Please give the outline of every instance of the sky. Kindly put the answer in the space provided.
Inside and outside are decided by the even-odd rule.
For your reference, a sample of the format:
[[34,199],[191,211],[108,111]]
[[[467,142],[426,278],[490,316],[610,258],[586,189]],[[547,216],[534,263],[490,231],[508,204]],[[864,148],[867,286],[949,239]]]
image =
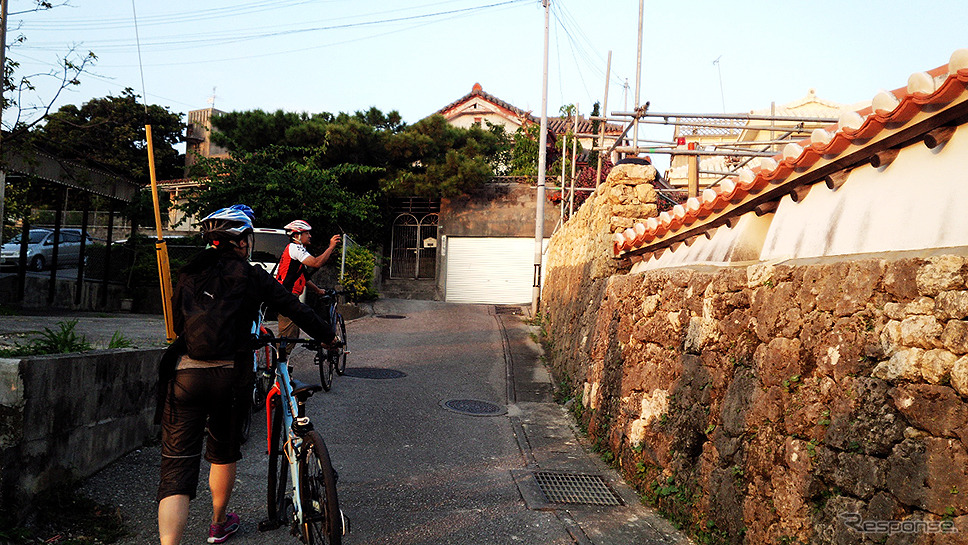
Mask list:
[[[58,70],[58,59],[72,48],[79,53],[94,52],[98,61],[53,105],[78,104],[133,88],[137,94],[178,114],[213,106],[224,111],[352,112],[376,107],[385,112],[396,110],[411,124],[467,94],[479,82],[487,93],[540,116],[544,43],[544,9],[540,0],[76,0],[44,12],[28,11],[34,0],[9,0],[8,56],[21,64],[17,74],[40,74]],[[968,46],[968,3],[963,0],[816,0],[644,1],[640,103],[649,101],[651,112],[700,113],[746,112],[795,101],[814,89],[820,98],[848,105],[870,100],[879,90],[904,87],[910,74],[946,64],[954,50]],[[557,115],[562,104],[575,104],[585,116],[605,96],[607,56],[612,52],[607,111],[630,111],[635,105],[639,2],[634,0],[550,0],[548,115]],[[37,76],[38,101],[50,101],[54,86]],[[658,126],[642,132],[657,139],[671,139],[672,127]]]

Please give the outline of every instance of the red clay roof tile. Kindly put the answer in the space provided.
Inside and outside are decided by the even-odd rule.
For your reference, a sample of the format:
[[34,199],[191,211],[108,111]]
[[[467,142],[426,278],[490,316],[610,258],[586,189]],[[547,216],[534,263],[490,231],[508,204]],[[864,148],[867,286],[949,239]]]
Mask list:
[[[684,226],[726,210],[729,205],[742,203],[751,195],[762,191],[767,185],[784,183],[795,171],[804,172],[813,166],[821,157],[834,158],[853,144],[863,144],[889,127],[900,127],[925,110],[932,111],[964,95],[968,86],[968,48],[954,51],[948,64],[928,71],[912,74],[906,87],[889,92],[880,91],[872,102],[872,106],[856,112],[846,112],[836,125],[813,131],[810,138],[786,146],[781,154],[761,161],[758,170],[742,169],[737,177],[724,180],[717,187],[706,189],[699,198],[690,198],[685,206],[676,205],[671,212],[666,212],[613,235],[613,251],[616,256],[629,251],[662,252],[669,243],[649,248],[648,244],[661,244],[663,238],[674,235]],[[699,234],[714,229],[716,225],[709,224]]]

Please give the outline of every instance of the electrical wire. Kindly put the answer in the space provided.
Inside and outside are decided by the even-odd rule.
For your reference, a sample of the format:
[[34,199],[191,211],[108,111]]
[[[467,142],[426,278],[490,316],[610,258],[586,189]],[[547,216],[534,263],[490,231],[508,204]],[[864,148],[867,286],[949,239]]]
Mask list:
[[[207,32],[205,37],[186,39],[184,34],[157,37],[143,44],[147,48],[160,47],[167,51],[179,46],[195,48],[205,46],[227,45],[246,41],[292,35],[404,22],[432,18],[437,18],[460,13],[475,13],[499,7],[529,2],[532,0],[505,0],[505,1],[478,6],[391,18],[386,18],[340,24],[302,28],[275,27],[278,29],[266,32],[264,25],[254,32],[246,33],[237,29],[231,29],[219,32]],[[101,51],[112,51],[130,49],[131,43],[124,39],[103,39],[89,44],[89,48]],[[25,44],[25,48],[34,50],[61,49],[62,43],[42,42],[37,44]]]
[[[141,56],[140,39],[138,29],[137,12],[136,14],[135,0],[132,0],[132,9],[138,56],[139,69],[143,91],[143,96],[147,96],[144,75],[143,65]],[[145,118],[147,122],[148,110],[147,99],[144,100]]]

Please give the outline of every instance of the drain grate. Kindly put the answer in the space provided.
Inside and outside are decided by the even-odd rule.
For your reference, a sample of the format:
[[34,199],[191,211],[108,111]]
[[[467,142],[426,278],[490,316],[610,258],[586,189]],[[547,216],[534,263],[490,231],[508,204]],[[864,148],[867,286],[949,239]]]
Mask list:
[[522,307],[516,306],[506,306],[496,305],[495,308],[495,313],[499,315],[520,315],[524,313]]
[[406,317],[405,315],[389,314],[380,314],[375,316],[378,318],[385,319],[405,319]]
[[621,499],[611,490],[600,476],[588,474],[577,474],[553,472],[534,472],[534,478],[550,503],[561,503],[599,505],[622,505]]
[[345,374],[346,376],[365,379],[392,379],[401,378],[407,376],[404,372],[398,370],[382,368],[347,368]]
[[485,401],[470,399],[455,399],[441,402],[441,404],[445,409],[462,414],[474,416],[494,416],[504,414],[505,409],[489,402]]

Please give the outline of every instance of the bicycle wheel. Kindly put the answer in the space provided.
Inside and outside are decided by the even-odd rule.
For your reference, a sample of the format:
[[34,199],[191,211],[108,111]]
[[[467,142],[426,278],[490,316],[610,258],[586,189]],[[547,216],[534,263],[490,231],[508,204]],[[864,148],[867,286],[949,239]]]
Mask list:
[[285,522],[284,518],[286,511],[287,476],[289,472],[289,467],[284,452],[287,433],[284,426],[283,412],[279,397],[275,396],[272,401],[272,416],[271,429],[268,436],[268,467],[267,496],[268,518],[273,527],[277,527]]
[[336,487],[336,475],[331,463],[327,448],[318,432],[313,431],[305,436],[299,459],[300,499],[303,511],[303,521],[302,532],[304,542],[310,545],[340,545],[343,532],[343,519],[339,508]]
[[342,347],[338,349],[338,353],[335,370],[337,375],[341,376],[345,373],[347,358],[347,352],[348,348],[345,324],[343,317],[338,313],[336,313],[336,319],[339,336],[343,343]]
[[314,357],[314,364],[318,366],[321,384],[322,388],[327,392],[331,389],[333,378],[334,366],[328,355],[320,351],[317,351]]

